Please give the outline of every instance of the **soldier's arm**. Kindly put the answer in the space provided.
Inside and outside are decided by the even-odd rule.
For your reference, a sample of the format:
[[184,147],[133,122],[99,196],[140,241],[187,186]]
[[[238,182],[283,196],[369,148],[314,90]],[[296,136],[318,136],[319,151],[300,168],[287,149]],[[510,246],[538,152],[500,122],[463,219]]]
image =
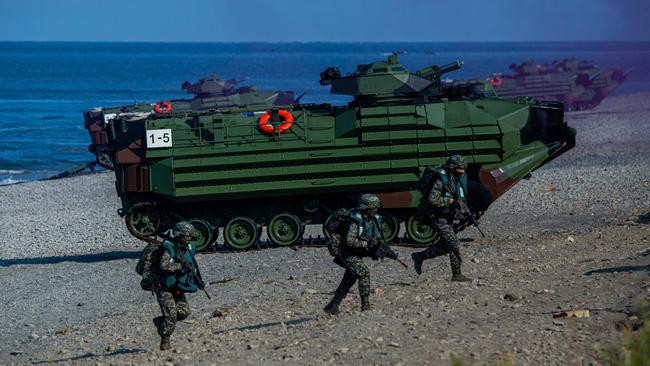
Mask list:
[[443,196],[444,188],[442,180],[438,179],[433,184],[428,197],[428,200],[431,205],[436,208],[445,208],[449,206],[453,200],[449,200],[451,198]]
[[364,249],[368,248],[368,242],[359,238],[359,228],[358,223],[353,221],[349,225],[346,237],[346,246],[353,248],[364,248]]
[[170,254],[167,250],[164,250],[161,256],[160,263],[160,269],[163,271],[173,272],[177,272],[181,270],[182,268],[182,264],[172,259],[171,255]]

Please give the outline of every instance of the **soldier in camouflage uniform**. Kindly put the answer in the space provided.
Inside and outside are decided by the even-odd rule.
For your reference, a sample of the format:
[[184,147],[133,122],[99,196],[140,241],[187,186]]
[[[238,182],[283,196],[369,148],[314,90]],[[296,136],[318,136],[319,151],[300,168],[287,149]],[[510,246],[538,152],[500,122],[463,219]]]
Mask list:
[[459,241],[452,226],[460,209],[458,199],[466,203],[467,186],[465,173],[466,163],[461,155],[453,155],[447,161],[445,165],[436,169],[436,173],[429,194],[423,197],[421,205],[422,211],[431,219],[432,225],[439,238],[426,250],[411,254],[416,274],[421,274],[422,262],[427,259],[449,254],[452,272],[452,281],[472,281],[461,273],[462,260],[459,248]]
[[196,292],[198,288],[197,280],[191,275],[192,269],[196,272],[198,267],[194,258],[195,250],[190,242],[195,233],[195,228],[190,222],[182,221],[174,226],[172,233],[172,240],[163,242],[163,250],[160,261],[161,277],[161,286],[155,292],[163,315],[152,319],[161,337],[160,350],[167,350],[171,348],[170,336],[174,332],[176,321],[186,319],[191,313],[185,294]]
[[324,310],[328,314],[335,315],[339,313],[339,305],[357,280],[359,281],[359,290],[361,301],[361,311],[371,310],[369,301],[370,289],[370,275],[368,267],[363,261],[363,257],[370,257],[374,250],[373,246],[381,240],[380,223],[377,211],[381,205],[379,198],[372,194],[365,194],[360,197],[358,209],[351,210],[344,244],[341,250],[341,256],[335,261],[346,269],[342,280],[335,293],[334,297]]

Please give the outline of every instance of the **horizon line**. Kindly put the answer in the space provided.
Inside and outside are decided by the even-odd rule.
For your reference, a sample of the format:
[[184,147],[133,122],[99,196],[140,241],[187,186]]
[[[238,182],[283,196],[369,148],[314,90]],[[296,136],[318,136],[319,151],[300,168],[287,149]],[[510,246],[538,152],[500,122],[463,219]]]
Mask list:
[[549,40],[534,40],[524,41],[502,40],[480,41],[112,41],[102,40],[98,41],[78,40],[4,40],[0,39],[0,43],[126,43],[140,44],[144,43],[167,44],[248,44],[256,43],[259,44],[361,44],[379,44],[394,43],[411,44],[434,43],[530,43],[574,43],[578,42],[589,43],[650,43],[650,40]]

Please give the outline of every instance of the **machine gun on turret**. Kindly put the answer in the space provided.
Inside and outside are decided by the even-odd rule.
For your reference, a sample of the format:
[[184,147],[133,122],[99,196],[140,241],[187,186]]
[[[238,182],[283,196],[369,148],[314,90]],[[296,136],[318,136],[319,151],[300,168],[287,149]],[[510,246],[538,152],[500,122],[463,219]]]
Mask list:
[[430,66],[416,71],[416,75],[417,75],[426,79],[431,80],[439,79],[443,74],[458,70],[464,65],[464,61],[459,60],[440,67],[436,65]]

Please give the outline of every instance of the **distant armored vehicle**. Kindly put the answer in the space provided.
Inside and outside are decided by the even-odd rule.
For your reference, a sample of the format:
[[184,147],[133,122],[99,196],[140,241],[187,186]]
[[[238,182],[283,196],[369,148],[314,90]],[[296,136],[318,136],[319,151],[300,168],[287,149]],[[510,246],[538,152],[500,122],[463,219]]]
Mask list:
[[629,73],[619,69],[602,69],[590,61],[580,61],[572,58],[552,62],[550,65],[537,63],[531,60],[518,64],[512,64],[509,68],[516,73],[507,75],[496,74],[489,78],[451,81],[451,84],[474,82],[488,82],[487,89],[500,98],[512,98],[522,96],[543,100],[550,100],[563,102],[566,111],[590,109],[595,107],[599,104],[619,86],[623,83]]
[[[201,233],[194,243],[201,250],[222,235],[226,244],[235,249],[248,249],[257,242],[264,227],[271,242],[279,246],[301,244],[305,224],[324,224],[338,208],[352,207],[361,193],[371,192],[381,197],[382,233],[387,242],[430,243],[436,236],[428,221],[417,210],[421,195],[418,190],[419,176],[425,167],[444,163],[449,155],[462,154],[468,162],[469,202],[473,210],[481,212],[519,180],[575,145],[575,132],[564,123],[562,104],[555,102],[539,102],[524,98],[511,101],[477,96],[458,86],[447,88],[441,85],[440,76],[461,67],[462,61],[441,67],[433,66],[411,73],[392,55],[387,60],[357,66],[356,72],[344,76],[332,66],[321,73],[321,85],[331,85],[331,93],[355,96],[347,106],[299,104],[197,110],[174,108],[170,111],[153,112],[136,120],[124,113],[107,119],[104,110],[87,112],[87,120],[107,120],[108,143],[115,147],[109,156],[115,167],[116,185],[127,227],[134,236],[152,242],[181,219],[191,221]],[[404,221],[407,235],[400,238],[400,225]]]
[[[169,113],[173,110],[177,112],[184,111],[218,110],[226,108],[249,106],[258,108],[270,106],[291,104],[296,102],[292,91],[268,91],[260,90],[255,86],[244,86],[236,88],[236,84],[248,80],[223,80],[216,74],[203,78],[193,84],[186,80],[180,87],[195,97],[192,99],[183,99],[167,101],[156,103],[140,103],[126,106],[99,108],[85,113],[85,127],[89,132],[92,142],[88,149],[96,156],[97,163],[108,169],[114,169],[110,156],[115,147],[108,141],[105,127],[109,120],[119,115],[132,120],[139,120],[153,113]],[[96,113],[101,110],[101,114]]]

